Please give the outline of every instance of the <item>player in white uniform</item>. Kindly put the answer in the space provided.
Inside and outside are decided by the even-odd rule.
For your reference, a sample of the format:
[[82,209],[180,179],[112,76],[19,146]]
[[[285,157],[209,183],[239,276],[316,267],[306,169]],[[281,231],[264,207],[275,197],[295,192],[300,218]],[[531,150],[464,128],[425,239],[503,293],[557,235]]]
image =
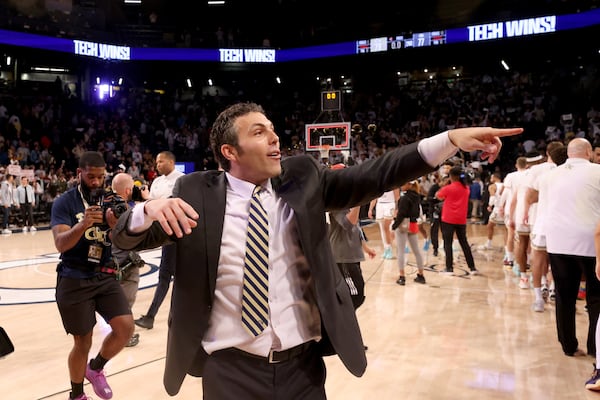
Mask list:
[[395,189],[384,193],[378,198],[371,201],[368,213],[368,217],[372,219],[373,217],[373,211],[375,208],[375,218],[378,223],[382,240],[384,246],[383,259],[392,259],[393,255],[392,250],[393,234],[390,230],[390,226],[395,216],[397,202],[400,196],[400,192],[399,189]]

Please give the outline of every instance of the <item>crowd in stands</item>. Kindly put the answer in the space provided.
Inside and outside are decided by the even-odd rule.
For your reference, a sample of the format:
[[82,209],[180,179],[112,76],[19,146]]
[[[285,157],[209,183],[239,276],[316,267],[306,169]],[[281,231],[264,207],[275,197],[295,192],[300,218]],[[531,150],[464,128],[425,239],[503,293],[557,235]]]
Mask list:
[[[371,37],[397,35],[404,33],[445,29],[477,23],[526,18],[531,16],[570,14],[597,8],[600,0],[543,0],[464,3],[447,2],[442,8],[431,2],[420,3],[418,7],[408,7],[401,3],[396,4],[381,0],[369,3],[368,7],[360,8],[336,1],[329,2],[280,0],[273,2],[229,2],[224,6],[200,9],[196,12],[190,12],[189,3],[183,0],[175,0],[163,5],[153,2],[143,2],[138,5],[114,3],[109,7],[96,0],[83,2],[0,1],[0,25],[6,29],[51,36],[112,43],[124,43],[136,47],[257,47],[292,48],[363,39]],[[258,9],[269,9],[269,24],[258,24],[246,17]],[[397,30],[400,25],[405,32]]]
[[[179,161],[194,161],[197,170],[217,169],[209,148],[208,133],[215,115],[228,104],[241,100],[250,100],[263,104],[268,111],[280,137],[283,158],[305,152],[304,125],[323,117],[316,94],[299,90],[291,93],[231,91],[232,96],[207,95],[190,98],[139,92],[121,93],[101,104],[85,104],[73,96],[66,97],[52,93],[29,96],[4,96],[0,101],[0,181],[12,166],[34,171],[32,183],[40,200],[36,204],[37,222],[48,219],[49,204],[75,182],[79,155],[87,149],[103,152],[110,176],[121,168],[143,183],[150,183],[156,176],[154,160],[157,153],[165,149],[173,152]],[[493,166],[482,165],[491,172],[508,173],[518,157],[535,148],[542,151],[549,140],[584,137],[594,144],[600,136],[600,102],[595,94],[598,83],[597,66],[588,66],[575,73],[560,69],[539,73],[525,73],[485,74],[452,80],[443,79],[356,91],[344,96],[341,118],[352,123],[351,151],[345,153],[332,151],[324,162],[357,164],[376,157],[385,151],[455,127],[487,125],[497,127],[523,126],[526,133],[514,139],[507,139],[500,158]],[[466,162],[479,161],[479,154],[460,154]]]

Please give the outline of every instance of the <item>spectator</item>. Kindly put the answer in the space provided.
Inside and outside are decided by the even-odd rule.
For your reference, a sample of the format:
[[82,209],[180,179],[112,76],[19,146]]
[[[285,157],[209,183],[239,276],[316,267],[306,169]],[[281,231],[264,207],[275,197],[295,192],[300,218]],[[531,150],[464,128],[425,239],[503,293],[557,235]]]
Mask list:
[[37,229],[36,229],[33,217],[33,210],[35,207],[35,195],[33,187],[29,183],[29,179],[25,176],[21,176],[21,184],[17,188],[17,196],[19,203],[19,207],[21,211],[21,215],[23,226],[23,232],[27,232],[29,230],[34,233]]
[[449,175],[450,179],[450,183],[443,187],[437,192],[436,197],[445,202],[442,208],[441,221],[441,229],[444,242],[445,262],[445,268],[444,273],[449,274],[453,274],[454,270],[453,263],[453,238],[455,233],[464,255],[471,274],[477,274],[478,272],[475,266],[470,246],[468,242],[466,231],[466,223],[469,198],[469,188],[465,182],[464,173],[461,167],[455,166],[450,171]]
[[2,206],[3,215],[2,232],[4,234],[11,234],[12,230],[9,227],[9,223],[10,215],[12,211],[18,204],[17,192],[14,186],[14,175],[6,174],[0,185],[0,206]]

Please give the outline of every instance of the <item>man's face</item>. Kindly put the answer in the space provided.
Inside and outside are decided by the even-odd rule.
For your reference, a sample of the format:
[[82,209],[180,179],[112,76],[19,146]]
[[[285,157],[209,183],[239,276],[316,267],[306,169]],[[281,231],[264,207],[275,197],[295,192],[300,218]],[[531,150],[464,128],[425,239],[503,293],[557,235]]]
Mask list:
[[105,167],[91,167],[89,166],[84,169],[79,169],[80,180],[82,185],[86,187],[87,189],[92,190],[104,187],[104,184],[106,172]]
[[593,151],[592,158],[591,162],[598,163],[600,164],[600,147],[595,147]]
[[254,112],[238,118],[235,124],[238,135],[238,144],[236,147],[229,145],[223,145],[229,149],[228,156],[231,162],[231,167],[230,172],[233,176],[258,185],[263,183],[267,180],[280,174],[281,170],[280,162],[281,158],[279,138],[275,132],[272,122],[265,117],[262,113]]
[[171,172],[172,172],[175,167],[175,165],[174,161],[162,154],[159,154],[156,159],[156,168],[159,174],[162,175],[167,175]]
[[445,164],[441,166],[439,171],[440,175],[444,177],[448,176],[451,168],[451,166]]

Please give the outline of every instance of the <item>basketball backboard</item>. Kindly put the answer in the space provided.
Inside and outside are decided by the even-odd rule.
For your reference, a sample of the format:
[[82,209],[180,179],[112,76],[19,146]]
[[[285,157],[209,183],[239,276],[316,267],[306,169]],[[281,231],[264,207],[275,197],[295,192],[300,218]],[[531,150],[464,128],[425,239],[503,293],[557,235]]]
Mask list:
[[350,132],[351,128],[349,122],[335,122],[333,123],[307,124],[305,126],[306,151],[317,151],[323,148],[324,145],[329,145],[331,150],[350,150]]

